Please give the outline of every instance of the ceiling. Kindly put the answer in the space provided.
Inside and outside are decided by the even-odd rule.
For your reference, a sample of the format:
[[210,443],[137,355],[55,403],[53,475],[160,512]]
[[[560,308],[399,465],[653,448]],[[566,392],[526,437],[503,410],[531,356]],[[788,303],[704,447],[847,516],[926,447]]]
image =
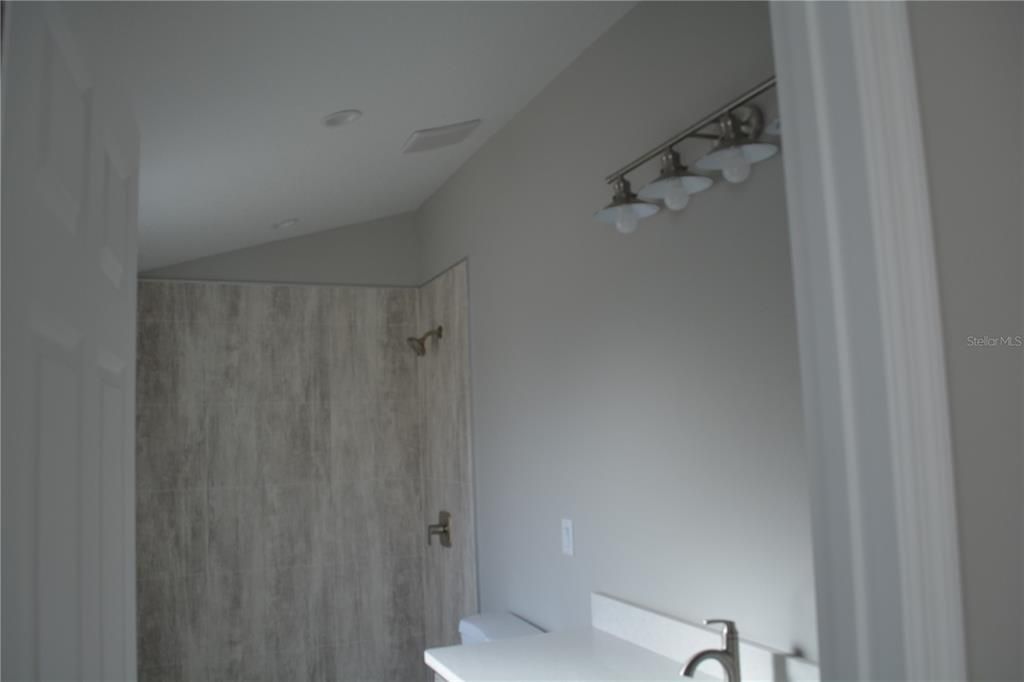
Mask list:
[[[632,3],[576,2],[379,2],[70,3],[71,19],[101,69],[128,88],[142,135],[140,183],[140,270],[145,270],[270,241],[366,221],[417,209],[452,173],[583,50],[627,11]],[[462,144],[438,150],[402,155],[402,148],[412,131],[478,118],[483,122]],[[350,107],[364,111],[362,119],[331,129],[320,124],[325,114]],[[271,225],[292,217],[301,220],[296,228],[275,231]]]

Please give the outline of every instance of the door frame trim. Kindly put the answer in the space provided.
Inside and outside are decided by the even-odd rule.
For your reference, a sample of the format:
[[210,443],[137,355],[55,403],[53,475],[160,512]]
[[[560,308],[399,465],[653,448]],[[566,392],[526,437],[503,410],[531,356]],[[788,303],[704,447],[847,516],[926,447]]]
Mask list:
[[905,3],[771,3],[771,15],[783,136],[807,440],[811,472],[814,554],[822,679],[965,679],[966,663],[949,408],[935,252],[909,22]]

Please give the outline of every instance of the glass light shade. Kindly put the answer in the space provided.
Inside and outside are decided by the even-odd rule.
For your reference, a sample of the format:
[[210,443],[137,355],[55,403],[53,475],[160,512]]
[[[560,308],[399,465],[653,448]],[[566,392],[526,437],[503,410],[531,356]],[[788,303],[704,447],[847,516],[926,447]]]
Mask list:
[[619,177],[613,184],[614,193],[612,202],[595,214],[595,218],[603,222],[613,224],[620,233],[627,234],[636,230],[639,220],[653,215],[659,211],[658,205],[639,200],[635,194],[631,192],[630,183],[623,177]]
[[660,209],[657,205],[635,200],[629,200],[622,202],[614,202],[595,214],[595,218],[599,221],[614,225],[623,234],[635,231],[639,220],[654,215]]
[[735,166],[737,162],[736,156],[737,152],[742,156],[742,160],[749,164],[757,163],[773,156],[778,152],[778,148],[775,144],[756,142],[748,142],[717,147],[694,164],[697,169],[709,171],[720,171],[731,165]]
[[638,196],[649,201],[665,201],[667,196],[674,191],[678,194],[678,188],[685,189],[687,195],[693,195],[710,187],[716,181],[702,175],[692,175],[688,174],[669,176],[662,176],[644,186]]
[[617,231],[622,234],[629,234],[635,232],[638,226],[639,220],[638,216],[631,210],[621,206],[617,209],[618,213],[615,225]]
[[741,150],[737,147],[733,147],[725,151],[725,157],[723,160],[721,171],[724,179],[729,182],[735,184],[741,183],[748,179],[751,171],[751,163],[746,160]]
[[666,208],[673,211],[681,211],[688,205],[690,194],[680,182],[670,187],[663,198]]

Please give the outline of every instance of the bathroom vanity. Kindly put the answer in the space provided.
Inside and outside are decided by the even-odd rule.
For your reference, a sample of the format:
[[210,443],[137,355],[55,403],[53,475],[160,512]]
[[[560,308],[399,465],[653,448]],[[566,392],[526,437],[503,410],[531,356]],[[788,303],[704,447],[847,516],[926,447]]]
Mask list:
[[[428,649],[423,658],[439,680],[450,682],[481,682],[495,680],[541,681],[546,680],[579,681],[678,680],[681,665],[696,652],[722,645],[719,631],[669,617],[595,592],[591,597],[591,627],[539,634],[474,644]],[[744,679],[778,682],[816,682],[820,679],[817,666],[809,661],[741,639],[740,654]],[[696,679],[712,680],[721,679],[721,668],[708,664],[697,672]]]

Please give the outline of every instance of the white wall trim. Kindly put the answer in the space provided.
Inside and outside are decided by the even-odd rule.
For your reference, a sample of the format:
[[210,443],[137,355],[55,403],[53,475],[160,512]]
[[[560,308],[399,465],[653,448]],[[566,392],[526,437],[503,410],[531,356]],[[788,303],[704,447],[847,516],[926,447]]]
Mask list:
[[850,7],[865,131],[887,128],[888,136],[864,134],[872,196],[873,226],[879,261],[880,298],[893,429],[891,434],[901,553],[904,627],[908,674],[915,679],[946,679],[965,676],[964,639],[949,408],[935,252],[909,25],[905,5],[886,6],[857,3]]
[[823,679],[965,679],[964,639],[949,416],[935,257],[908,20],[903,3],[773,3],[771,10],[783,129],[807,435],[812,471],[812,499],[821,663]]

